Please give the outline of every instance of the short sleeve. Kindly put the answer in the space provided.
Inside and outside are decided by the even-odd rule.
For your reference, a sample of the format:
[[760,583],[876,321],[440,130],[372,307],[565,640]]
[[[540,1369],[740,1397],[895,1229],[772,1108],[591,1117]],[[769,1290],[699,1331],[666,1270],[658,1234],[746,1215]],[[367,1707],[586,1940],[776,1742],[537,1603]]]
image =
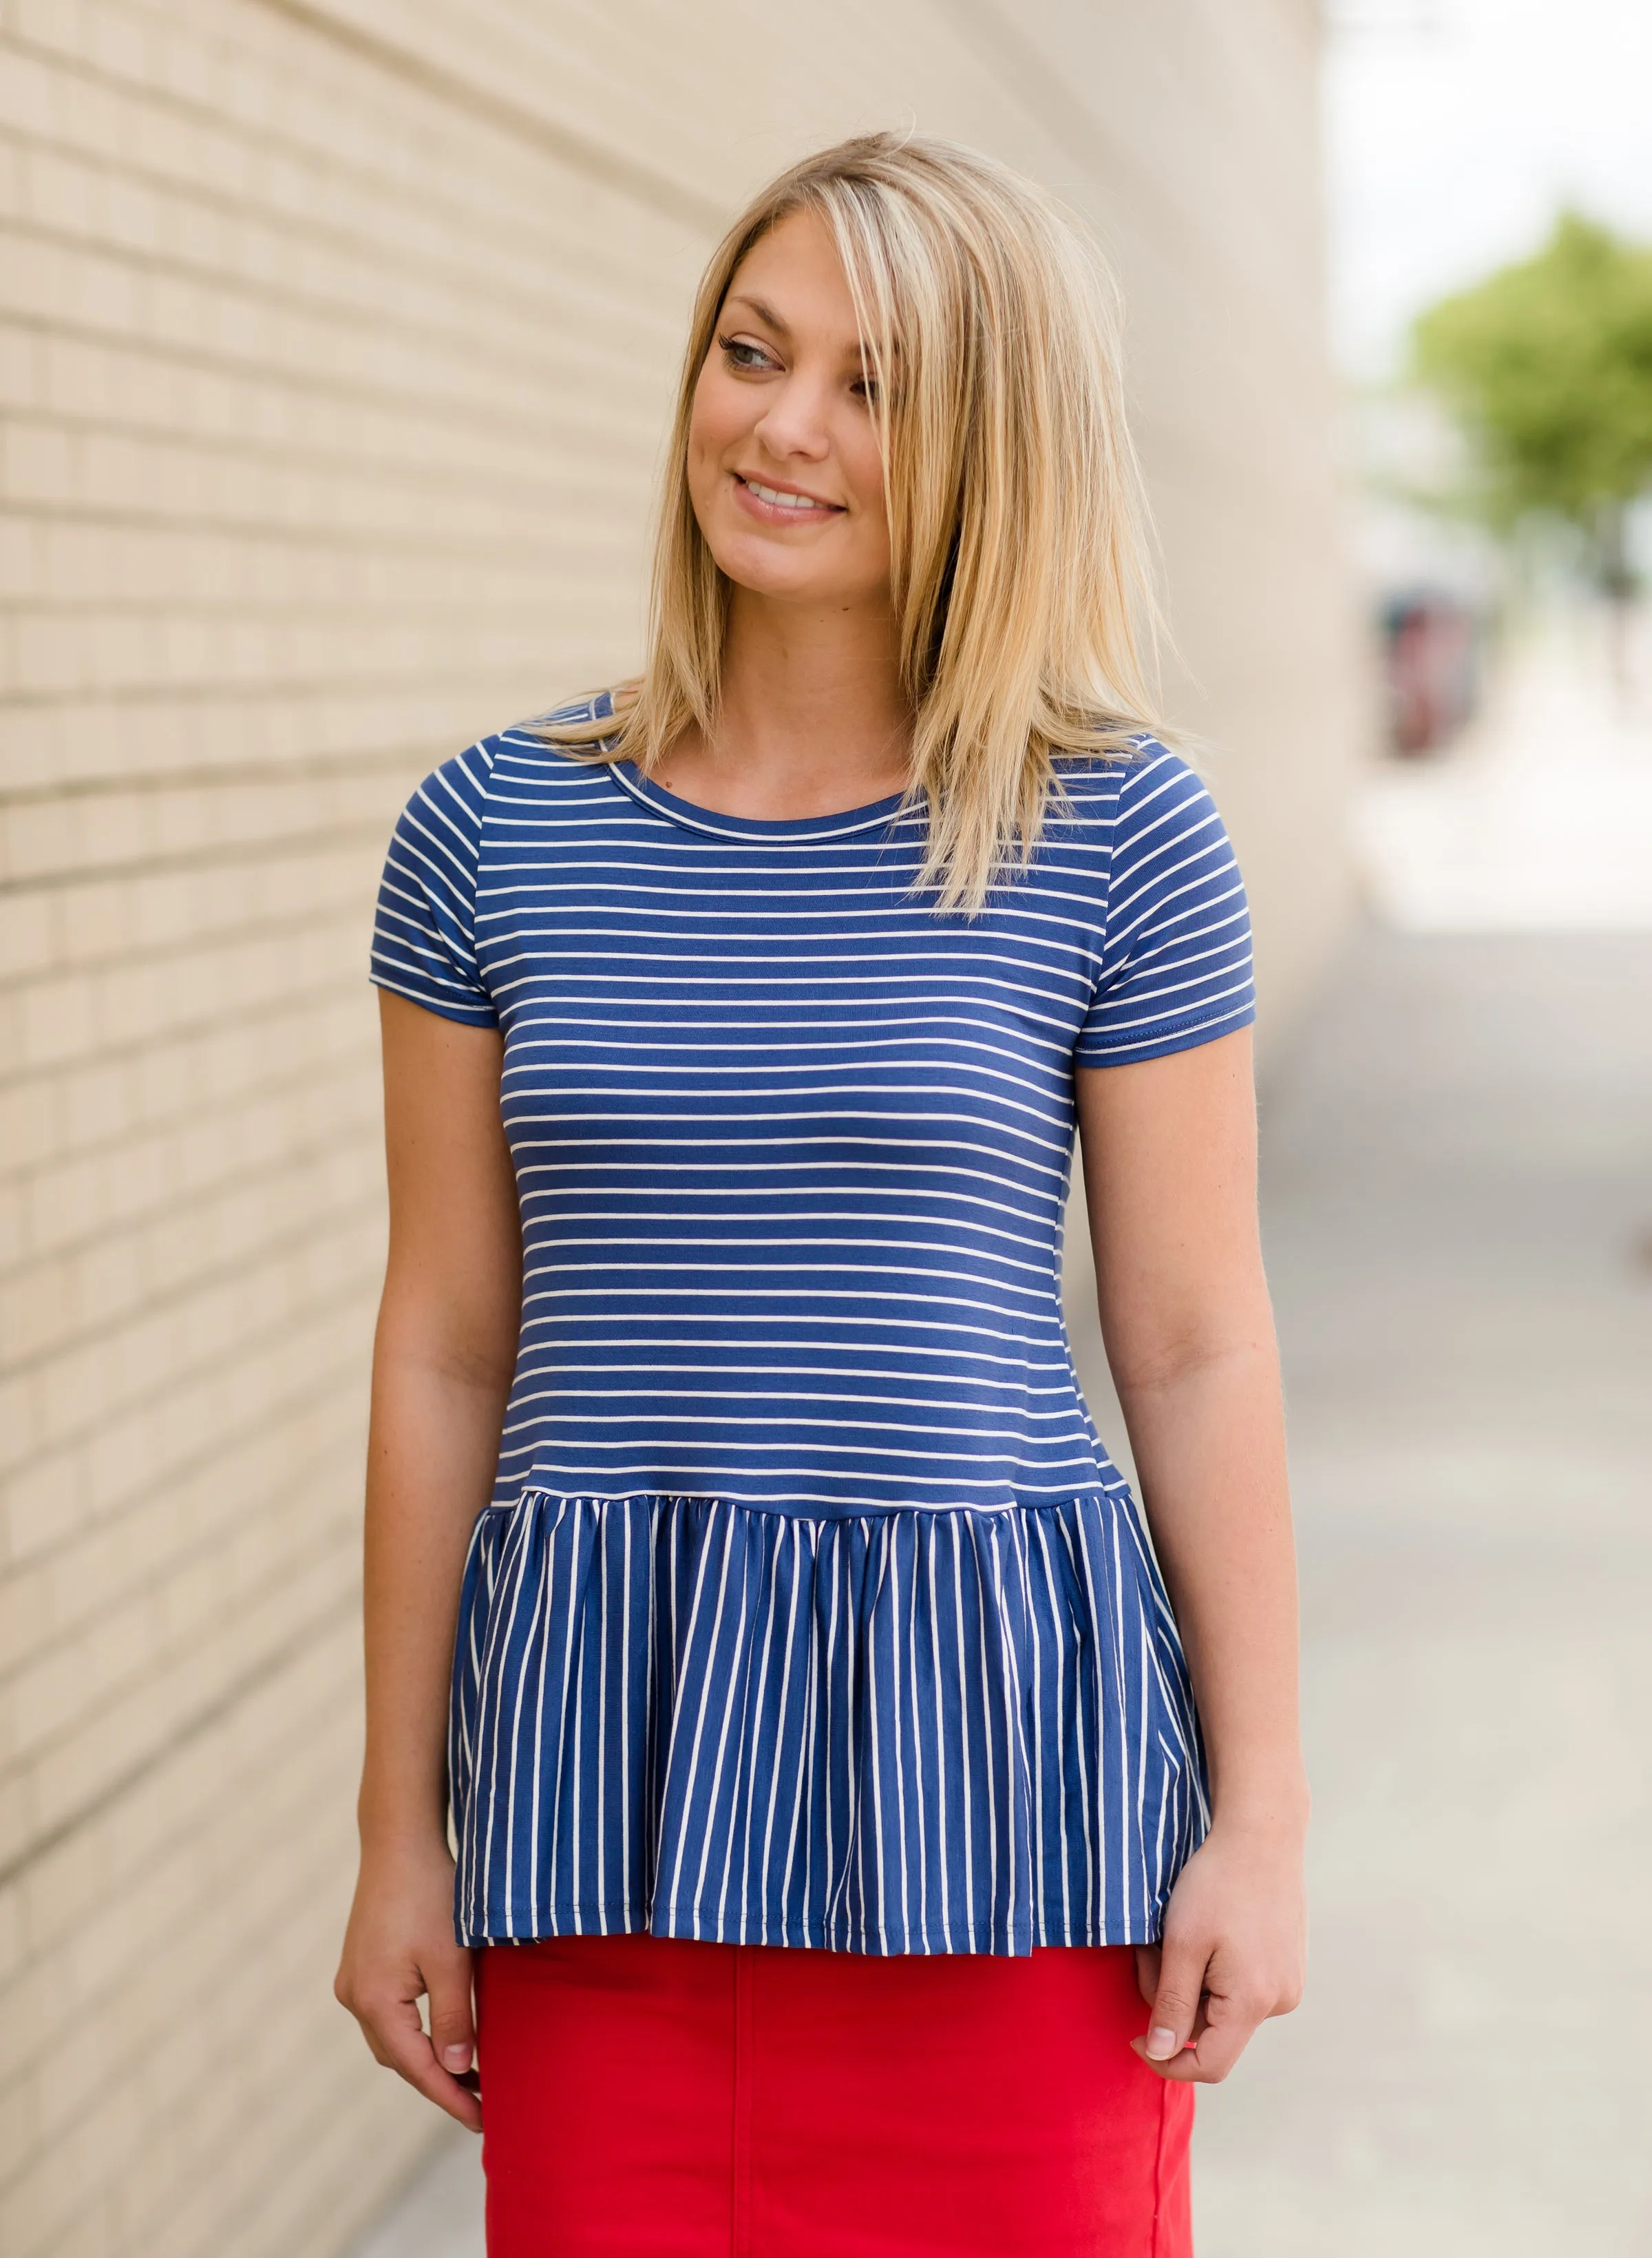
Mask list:
[[1078,1065],[1102,1066],[1149,1059],[1198,1045],[1248,1025],[1255,1017],[1249,912],[1244,885],[1226,830],[1209,793],[1184,760],[1152,743],[1123,774],[1110,856],[1102,959],[1092,1001],[1074,1050]]
[[476,943],[476,905],[483,813],[492,763],[485,746],[479,745],[434,771],[413,794],[394,828],[385,864],[375,920],[370,976],[374,983],[445,1017],[475,1026],[493,1026],[499,1019],[479,965]]

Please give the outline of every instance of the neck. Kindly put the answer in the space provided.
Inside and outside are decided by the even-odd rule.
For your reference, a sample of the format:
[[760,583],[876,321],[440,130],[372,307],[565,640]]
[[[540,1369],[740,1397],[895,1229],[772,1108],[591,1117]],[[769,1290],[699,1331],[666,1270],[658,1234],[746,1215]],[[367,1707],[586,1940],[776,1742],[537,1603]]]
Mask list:
[[666,753],[657,773],[665,787],[717,812],[776,819],[841,812],[901,790],[906,783],[912,720],[899,687],[893,621],[887,606],[817,610],[783,605],[737,587],[734,592],[724,654],[721,703],[716,735],[709,743],[692,731]]

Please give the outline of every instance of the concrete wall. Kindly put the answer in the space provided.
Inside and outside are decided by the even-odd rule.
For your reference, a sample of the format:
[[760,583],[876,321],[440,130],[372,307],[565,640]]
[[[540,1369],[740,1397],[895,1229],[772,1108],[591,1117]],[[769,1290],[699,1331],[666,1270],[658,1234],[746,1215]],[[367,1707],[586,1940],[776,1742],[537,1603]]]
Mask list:
[[1351,728],[1319,337],[1314,9],[1301,0],[811,0],[560,5],[495,0],[0,0],[0,583],[4,592],[0,990],[4,1513],[0,1585],[0,2239],[9,2258],[330,2258],[429,2137],[424,2108],[372,2064],[328,1990],[350,1875],[358,1723],[357,1521],[365,1365],[381,1242],[373,1014],[362,969],[371,896],[389,820],[420,772],[477,735],[633,660],[641,536],[658,431],[691,279],[729,207],[778,162],[844,130],[913,118],[1019,161],[1093,215],[1122,266],[1131,304],[1134,385],[1183,653],[1181,712],[1224,748],[1215,771],[1256,891],[1266,994],[1280,1014],[1311,981],[1342,912],[1333,820]]

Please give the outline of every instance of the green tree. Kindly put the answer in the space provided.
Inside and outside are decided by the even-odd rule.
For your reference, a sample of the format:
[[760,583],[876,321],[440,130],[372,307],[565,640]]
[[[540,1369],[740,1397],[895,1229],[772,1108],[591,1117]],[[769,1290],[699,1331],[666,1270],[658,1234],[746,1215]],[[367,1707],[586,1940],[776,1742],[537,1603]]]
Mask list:
[[1581,529],[1602,588],[1621,600],[1633,593],[1624,539],[1627,508],[1652,486],[1652,250],[1632,245],[1574,212],[1565,212],[1542,251],[1435,305],[1416,319],[1412,336],[1414,373],[1450,406],[1471,439],[1478,475],[1468,501],[1500,533],[1532,516],[1559,517]]

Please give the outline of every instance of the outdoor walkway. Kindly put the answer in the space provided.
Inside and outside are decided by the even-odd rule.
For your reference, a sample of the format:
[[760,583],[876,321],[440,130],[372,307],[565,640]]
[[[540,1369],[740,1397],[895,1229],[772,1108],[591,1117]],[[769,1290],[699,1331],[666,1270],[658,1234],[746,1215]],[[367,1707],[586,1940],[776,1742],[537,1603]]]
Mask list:
[[1652,1821],[1652,621],[1630,640],[1628,689],[1611,679],[1599,621],[1579,612],[1518,650],[1481,726],[1443,760],[1392,770],[1365,796],[1356,832],[1378,918],[1264,1092],[1265,1221],[1287,1372],[1304,1587],[1306,1728],[1315,1793],[1311,1987],[1300,2014],[1263,2034],[1239,2077],[1203,2099],[1197,2175],[1201,2258],[1634,2258],[1652,2250],[1652,1941],[1646,1921]]
[[1203,2098],[1196,2171],[1202,2258],[1636,2258],[1652,2248],[1652,1942],[1646,1919],[1652,1822],[1647,1789],[1652,1687],[1652,936],[1365,939],[1265,1100],[1266,1235],[1287,1373],[1304,1585],[1306,1727],[1315,1796],[1310,1994],[1297,2017],[1267,2029],[1231,2084]]

